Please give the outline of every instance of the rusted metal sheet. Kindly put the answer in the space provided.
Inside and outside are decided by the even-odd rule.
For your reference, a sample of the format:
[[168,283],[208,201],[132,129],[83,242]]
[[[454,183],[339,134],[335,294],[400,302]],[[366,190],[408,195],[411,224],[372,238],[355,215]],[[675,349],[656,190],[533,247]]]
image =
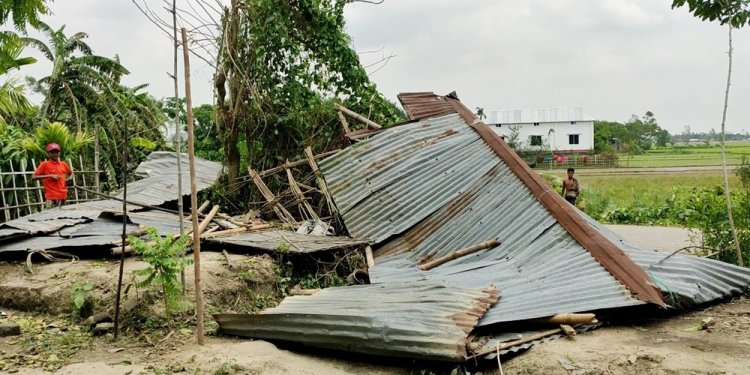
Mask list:
[[[157,206],[167,202],[177,200],[177,159],[174,152],[153,152],[147,159],[137,167],[135,174],[143,179],[128,183],[128,195],[127,200],[134,203]],[[196,157],[196,188],[200,191],[213,185],[218,179],[223,169],[221,164]],[[190,195],[189,162],[186,153],[182,158],[182,177],[183,195]],[[118,193],[115,197],[122,199],[122,193]]]
[[458,362],[466,360],[470,334],[479,319],[489,307],[499,299],[499,291],[493,286],[476,289],[467,289],[448,287],[439,283],[416,282],[406,284],[366,285],[325,289],[311,296],[288,297],[279,306],[254,315],[238,314],[218,314],[214,316],[223,332],[228,334],[263,339],[295,342],[314,347],[348,351],[375,355]]
[[402,93],[397,96],[410,119],[415,120],[438,117],[448,114],[455,113],[455,111],[449,102],[443,97],[430,92],[415,92],[411,93]]
[[219,237],[208,239],[208,242],[246,247],[268,251],[280,251],[282,248],[284,252],[299,253],[308,253],[366,246],[370,241],[357,240],[347,237],[325,236],[317,236],[305,234],[301,234],[291,231],[274,229],[236,234],[229,237]]
[[[542,317],[562,313],[642,304],[562,228],[523,183],[460,116],[453,114],[391,128],[322,162],[321,167],[349,232],[357,237],[372,238],[376,241],[376,265],[371,270],[371,281],[379,283],[402,282],[425,279],[465,288],[475,288],[495,282],[505,296],[482,320],[481,325]],[[474,245],[489,238],[498,238],[503,242],[500,246],[458,259],[428,271],[419,271],[417,265],[420,261],[445,255],[454,250]]]

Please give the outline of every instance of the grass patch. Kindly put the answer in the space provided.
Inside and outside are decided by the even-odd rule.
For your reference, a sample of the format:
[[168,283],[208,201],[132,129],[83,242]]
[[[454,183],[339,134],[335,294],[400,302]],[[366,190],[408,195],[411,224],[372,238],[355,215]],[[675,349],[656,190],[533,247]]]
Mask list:
[[[717,144],[713,144],[709,146],[702,145],[686,146],[650,150],[643,154],[639,155],[634,155],[629,158],[627,154],[620,154],[619,167],[633,167],[637,168],[660,167],[703,166],[717,166],[721,165],[721,147]],[[727,163],[731,165],[740,165],[742,156],[750,155],[750,142],[744,141],[739,142],[727,142]]]

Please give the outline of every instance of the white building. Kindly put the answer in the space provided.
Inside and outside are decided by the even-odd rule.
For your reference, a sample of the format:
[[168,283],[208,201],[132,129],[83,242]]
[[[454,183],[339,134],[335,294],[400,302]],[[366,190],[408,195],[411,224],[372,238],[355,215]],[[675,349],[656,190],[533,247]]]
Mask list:
[[487,122],[491,128],[509,143],[515,142],[518,150],[549,150],[561,153],[584,153],[594,149],[594,127],[592,118],[583,113],[582,108],[556,108],[513,110],[505,110],[491,111]]

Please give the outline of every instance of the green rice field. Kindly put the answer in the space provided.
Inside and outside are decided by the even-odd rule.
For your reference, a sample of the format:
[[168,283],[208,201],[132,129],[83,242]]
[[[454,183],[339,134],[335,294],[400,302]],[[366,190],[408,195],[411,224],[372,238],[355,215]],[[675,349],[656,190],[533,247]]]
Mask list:
[[[718,144],[707,146],[699,145],[654,150],[650,150],[643,154],[630,156],[624,154],[620,154],[619,165],[621,167],[646,168],[651,167],[669,167],[692,166],[716,166],[721,165],[721,149]],[[727,163],[733,165],[740,164],[743,156],[750,158],[750,141],[727,142]]]

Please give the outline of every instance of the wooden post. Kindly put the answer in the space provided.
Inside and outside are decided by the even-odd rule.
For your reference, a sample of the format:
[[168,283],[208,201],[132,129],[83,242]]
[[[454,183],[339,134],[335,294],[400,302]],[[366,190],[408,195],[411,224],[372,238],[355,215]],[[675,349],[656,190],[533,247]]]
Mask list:
[[95,134],[94,138],[95,142],[94,149],[94,183],[95,187],[94,189],[97,193],[101,191],[100,188],[100,174],[99,176],[100,168],[100,156],[99,151],[100,147],[99,140],[99,126],[97,121],[95,121]]
[[191,201],[193,237],[195,285],[196,301],[197,341],[199,345],[203,345],[204,339],[204,316],[203,299],[201,286],[200,247],[200,234],[197,210],[197,193],[195,164],[193,119],[190,80],[189,48],[188,43],[187,32],[185,28],[181,27],[184,64],[185,86],[185,94],[187,115],[188,149],[190,171]]
[[[74,173],[80,173],[81,176],[82,186],[87,187],[85,175],[86,175],[86,172],[84,172],[84,165],[83,161],[82,156],[79,155],[79,167],[80,167],[79,171],[74,171]],[[88,201],[89,200],[89,196],[88,192],[84,191],[83,192],[84,200]],[[74,178],[74,189],[76,184],[76,183]]]
[[[173,0],[172,2],[173,40],[173,69],[174,105],[174,121],[176,140],[176,147],[175,147],[177,163],[177,192],[179,219],[179,234],[181,238],[184,234],[184,212],[182,191],[182,176],[181,135],[179,129],[179,104],[178,69],[178,44],[176,18],[176,0]],[[184,294],[186,291],[186,282],[184,269],[182,269],[180,274],[181,282]]]
[[114,332],[113,331],[114,341],[118,339],[120,311],[121,296],[122,282],[124,270],[125,253],[125,249],[127,241],[127,224],[128,220],[127,201],[127,171],[129,152],[129,126],[124,126],[123,152],[122,150],[123,158],[121,167],[122,171],[122,184],[123,188],[122,197],[122,229],[121,233],[122,251],[120,254],[118,280],[115,305]]

